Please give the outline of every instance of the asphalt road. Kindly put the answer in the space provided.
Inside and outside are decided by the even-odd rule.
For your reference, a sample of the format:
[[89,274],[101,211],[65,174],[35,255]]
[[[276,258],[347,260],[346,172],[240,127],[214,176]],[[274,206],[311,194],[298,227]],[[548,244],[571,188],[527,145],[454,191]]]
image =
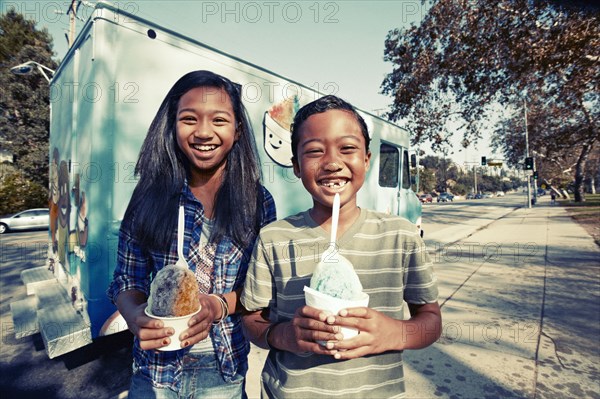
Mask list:
[[[75,398],[117,398],[128,388],[131,371],[131,335],[127,332],[107,337],[88,346],[54,359],[48,359],[40,335],[36,334],[19,340],[15,339],[9,303],[26,297],[25,288],[20,279],[20,272],[25,269],[44,265],[47,245],[45,231],[7,233],[0,236],[0,323],[2,331],[0,350],[0,397],[5,398],[17,397],[22,398],[66,399]],[[423,221],[426,241],[433,251],[437,242],[445,243],[443,233],[450,228],[468,228],[469,221],[474,219],[489,218],[490,222],[519,206],[525,201],[521,194],[499,198],[426,204],[423,208]],[[249,378],[249,383],[254,387],[258,378]]]
[[10,312],[10,302],[25,298],[26,290],[20,279],[20,272],[28,268],[43,266],[47,248],[45,231],[31,231],[2,234],[0,237],[0,322],[2,334],[0,346],[0,398],[42,398],[46,399],[63,398],[114,398],[128,386],[131,373],[131,335],[127,332],[111,336],[68,354],[52,359],[48,359],[40,334],[17,340],[14,336],[13,322]]

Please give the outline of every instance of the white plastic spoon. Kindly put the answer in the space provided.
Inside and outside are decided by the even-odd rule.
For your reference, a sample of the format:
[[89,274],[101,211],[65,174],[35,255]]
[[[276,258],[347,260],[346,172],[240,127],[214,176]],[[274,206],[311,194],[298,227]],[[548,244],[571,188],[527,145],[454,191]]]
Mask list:
[[188,264],[184,257],[183,253],[184,235],[185,226],[184,211],[184,207],[180,205],[179,210],[178,220],[177,235],[178,239],[177,241],[177,245],[178,259],[175,265],[181,267],[185,268],[189,268]]
[[338,256],[336,248],[336,240],[338,224],[339,220],[340,204],[340,198],[339,193],[336,193],[334,197],[332,209],[332,218],[331,229],[330,242],[328,247],[322,255],[321,262],[325,263],[329,263],[338,262]]
[[337,192],[334,197],[332,209],[332,222],[331,227],[330,246],[335,248],[337,231],[339,219],[340,205],[340,196]]

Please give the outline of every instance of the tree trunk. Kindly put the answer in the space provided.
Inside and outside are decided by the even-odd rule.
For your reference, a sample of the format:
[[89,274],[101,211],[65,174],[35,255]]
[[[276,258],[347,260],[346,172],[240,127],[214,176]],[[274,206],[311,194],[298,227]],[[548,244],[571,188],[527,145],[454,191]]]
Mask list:
[[583,185],[584,181],[584,172],[587,159],[592,149],[593,144],[585,143],[583,146],[575,167],[574,195],[575,202],[584,202],[585,200],[584,189]]
[[584,173],[586,164],[588,157],[592,151],[594,145],[598,138],[597,124],[594,121],[588,109],[584,104],[582,92],[578,92],[577,97],[579,106],[585,117],[588,128],[587,133],[590,140],[584,141],[582,149],[576,164],[575,173],[575,202],[581,202],[585,201],[585,198],[583,190]]

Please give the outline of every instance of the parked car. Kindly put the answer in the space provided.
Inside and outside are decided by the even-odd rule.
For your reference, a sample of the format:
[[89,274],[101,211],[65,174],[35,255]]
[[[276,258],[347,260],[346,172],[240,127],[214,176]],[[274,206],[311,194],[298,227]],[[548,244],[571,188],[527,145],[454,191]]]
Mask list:
[[446,192],[442,192],[437,198],[437,202],[448,202],[448,201],[452,202],[454,198],[455,197],[451,194]]
[[502,191],[497,191],[496,194],[497,197],[501,197],[505,196],[505,193]]
[[492,198],[495,196],[490,192],[486,192],[488,193],[484,193],[482,198]]
[[474,199],[482,199],[483,197],[484,196],[480,193],[478,193],[474,195]]
[[0,235],[8,231],[19,230],[49,228],[49,210],[45,208],[37,208],[20,212],[8,217],[0,218]]
[[473,199],[475,199],[475,194],[471,193],[470,193],[466,195],[466,199],[468,200]]
[[423,203],[432,203],[432,196],[429,194],[422,194],[419,198],[419,200]]

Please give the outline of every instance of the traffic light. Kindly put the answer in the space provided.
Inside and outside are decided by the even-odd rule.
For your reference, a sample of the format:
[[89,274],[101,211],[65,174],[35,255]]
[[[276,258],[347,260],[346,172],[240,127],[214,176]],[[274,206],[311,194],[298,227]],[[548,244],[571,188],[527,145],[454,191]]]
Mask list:
[[538,171],[534,171],[533,173],[533,177],[534,179],[538,179]]
[[481,159],[481,165],[483,166],[487,165],[487,161],[486,156],[482,156]]
[[533,157],[526,157],[525,160],[525,170],[533,170]]

